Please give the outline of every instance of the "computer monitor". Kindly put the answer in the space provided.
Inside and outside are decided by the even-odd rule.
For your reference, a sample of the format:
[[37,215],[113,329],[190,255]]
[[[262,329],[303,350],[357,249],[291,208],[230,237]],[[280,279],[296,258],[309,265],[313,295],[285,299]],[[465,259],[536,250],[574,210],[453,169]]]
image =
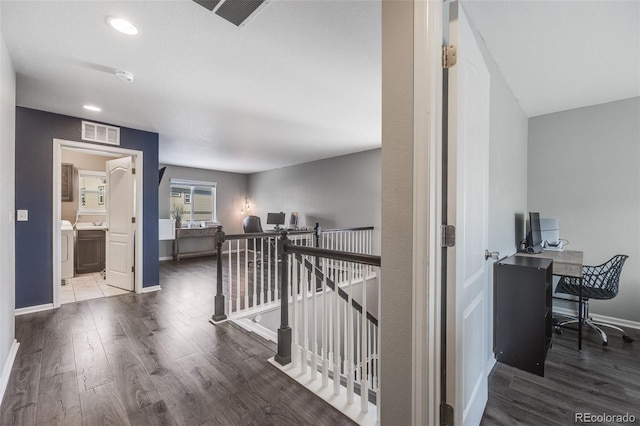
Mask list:
[[527,252],[538,253],[542,252],[542,241],[540,220],[540,216],[538,212],[529,212],[530,224],[530,230],[529,237],[527,241]]
[[279,213],[268,213],[267,216],[267,224],[271,225],[275,225],[275,229],[279,229],[281,225],[284,225],[285,221],[285,215],[284,211]]
[[296,212],[292,212],[290,218],[289,228],[293,229],[297,229],[298,221],[298,213]]

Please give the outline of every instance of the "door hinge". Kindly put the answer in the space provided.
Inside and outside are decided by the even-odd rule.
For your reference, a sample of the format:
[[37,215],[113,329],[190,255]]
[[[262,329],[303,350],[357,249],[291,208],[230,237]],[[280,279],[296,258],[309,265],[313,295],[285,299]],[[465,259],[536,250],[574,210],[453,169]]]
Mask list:
[[132,174],[136,175],[134,174],[136,174],[136,169],[134,168],[132,168]]
[[456,230],[454,225],[441,225],[441,247],[455,247],[455,234]]
[[452,67],[456,65],[457,59],[457,49],[455,45],[449,46],[443,46],[442,51],[442,58],[443,68],[447,69]]
[[135,266],[132,266],[131,271],[133,273],[135,273]]
[[135,224],[136,222],[136,221],[135,217],[132,217],[132,221],[131,222]]
[[440,426],[453,426],[454,422],[453,423],[454,417],[454,410],[452,406],[447,404],[443,402],[440,406]]

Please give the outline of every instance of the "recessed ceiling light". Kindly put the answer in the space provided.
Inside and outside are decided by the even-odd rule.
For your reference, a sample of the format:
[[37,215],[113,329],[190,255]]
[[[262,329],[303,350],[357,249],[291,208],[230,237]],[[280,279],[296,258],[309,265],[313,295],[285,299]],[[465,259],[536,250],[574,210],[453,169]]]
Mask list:
[[113,17],[107,17],[107,21],[109,25],[118,31],[124,34],[131,35],[136,35],[139,31],[137,27],[133,24],[128,21],[121,18]]
[[101,108],[93,105],[83,105],[83,108],[90,111],[97,112],[101,112],[102,110]]

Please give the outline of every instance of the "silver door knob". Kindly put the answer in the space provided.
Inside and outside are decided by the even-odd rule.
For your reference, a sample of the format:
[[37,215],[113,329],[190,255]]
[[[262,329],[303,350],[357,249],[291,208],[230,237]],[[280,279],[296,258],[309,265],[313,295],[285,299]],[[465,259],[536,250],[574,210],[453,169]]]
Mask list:
[[487,260],[490,258],[493,260],[498,260],[499,258],[499,252],[490,252],[489,250],[485,250],[485,260]]

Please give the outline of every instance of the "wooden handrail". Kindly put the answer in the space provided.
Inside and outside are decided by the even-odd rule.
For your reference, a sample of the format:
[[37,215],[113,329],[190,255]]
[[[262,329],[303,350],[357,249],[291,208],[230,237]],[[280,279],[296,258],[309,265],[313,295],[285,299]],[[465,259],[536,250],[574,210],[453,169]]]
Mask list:
[[358,227],[346,228],[322,229],[322,233],[331,233],[345,231],[354,231],[369,230],[373,230],[375,226],[367,226],[365,227]]
[[[325,279],[325,274],[308,260],[304,258],[304,264],[308,269],[313,271],[316,278],[322,281]],[[349,296],[342,288],[338,287],[338,294],[342,299],[348,303]],[[363,308],[356,300],[352,298],[352,305],[356,310],[362,314]],[[372,315],[368,310],[367,313],[367,319],[373,323],[377,328],[378,322],[377,318]],[[336,285],[333,280],[326,276],[326,281],[328,286],[335,292],[336,290]],[[302,263],[303,259],[301,254],[294,253],[294,255],[298,261]],[[366,283],[366,278],[363,278],[363,285],[367,284]]]
[[380,267],[381,263],[381,257],[376,255],[372,255],[349,252],[318,248],[298,245],[290,243],[283,246],[285,254],[293,253],[312,256],[357,263]]

